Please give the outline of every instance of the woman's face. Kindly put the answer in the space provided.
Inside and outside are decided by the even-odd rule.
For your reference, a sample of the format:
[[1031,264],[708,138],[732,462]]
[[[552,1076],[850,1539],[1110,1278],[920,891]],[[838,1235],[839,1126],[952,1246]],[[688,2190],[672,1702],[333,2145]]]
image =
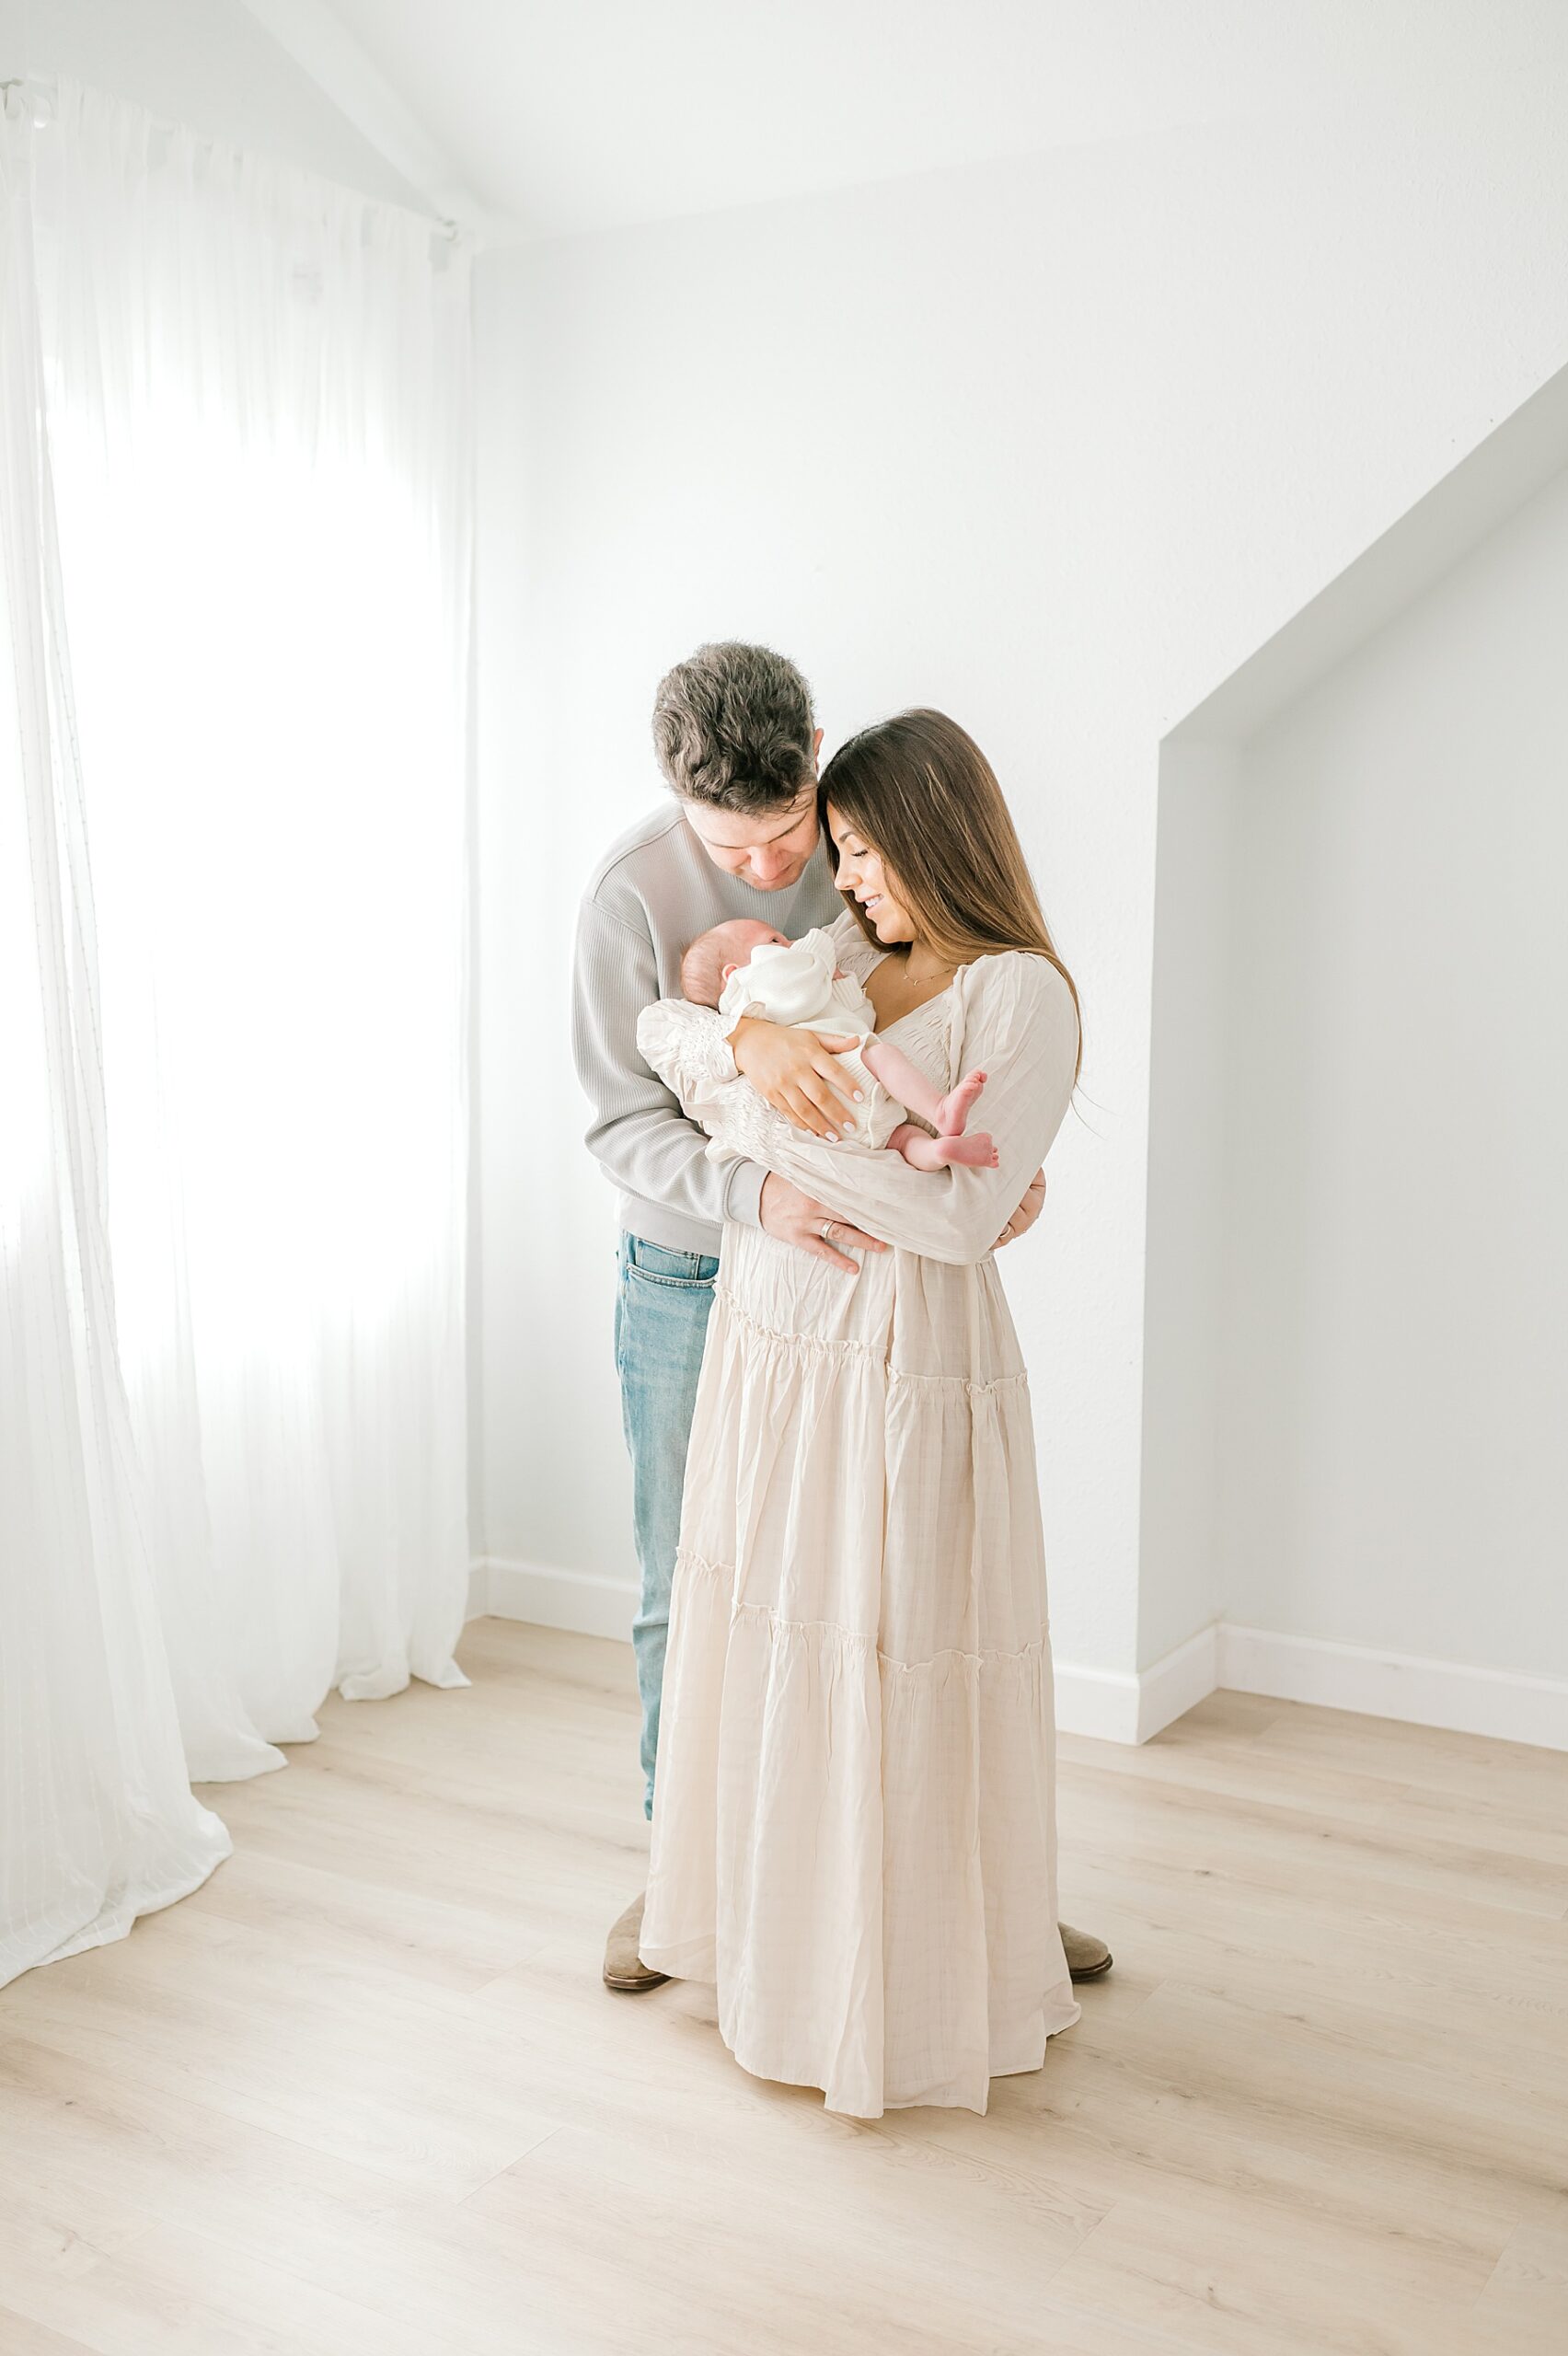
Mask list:
[[917,936],[915,922],[898,898],[896,881],[884,867],[882,858],[852,824],[842,818],[830,802],[826,806],[826,822],[837,850],[836,883],[840,890],[854,894],[881,941],[887,944],[914,941]]

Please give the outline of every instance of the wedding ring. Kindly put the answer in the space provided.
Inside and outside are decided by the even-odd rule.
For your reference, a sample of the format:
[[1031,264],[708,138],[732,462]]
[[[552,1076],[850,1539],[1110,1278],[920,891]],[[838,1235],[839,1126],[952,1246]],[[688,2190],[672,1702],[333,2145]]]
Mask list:
[[828,1240],[831,1229],[837,1223],[830,1218],[820,1224],[819,1231],[824,1240]]

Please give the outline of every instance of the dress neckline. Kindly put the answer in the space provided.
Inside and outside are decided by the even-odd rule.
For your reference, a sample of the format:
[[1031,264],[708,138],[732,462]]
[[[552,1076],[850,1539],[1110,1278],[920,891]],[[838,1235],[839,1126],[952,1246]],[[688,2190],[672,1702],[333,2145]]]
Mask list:
[[[928,999],[917,1002],[884,1026],[879,1023],[875,1035],[883,1036],[893,1028],[932,1007],[938,1006],[951,994],[956,980],[956,974],[943,988]],[[872,959],[861,978],[862,987],[871,972],[893,953],[890,950],[882,949]]]

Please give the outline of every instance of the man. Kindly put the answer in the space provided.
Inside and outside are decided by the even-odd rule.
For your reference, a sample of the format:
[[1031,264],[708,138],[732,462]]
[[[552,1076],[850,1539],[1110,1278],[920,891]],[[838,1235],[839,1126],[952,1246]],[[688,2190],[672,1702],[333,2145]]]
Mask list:
[[[705,646],[666,676],[656,695],[652,733],[662,771],[676,800],[625,830],[593,871],[580,906],[574,963],[572,1035],[577,1073],[594,1112],[584,1141],[619,1190],[618,1287],[614,1334],[642,1586],[633,1634],[641,1705],[645,1816],[651,1818],[662,1681],[686,1450],[724,1219],[744,1220],[852,1274],[859,1265],[847,1252],[886,1249],[783,1178],[747,1160],[717,1164],[706,1158],[706,1138],[638,1053],[635,1030],[640,1010],[659,997],[679,995],[679,959],[694,936],[728,918],[757,918],[792,938],[843,913],[816,805],[821,739],[806,683],[793,664],[763,647],[722,642]],[[603,1976],[611,1988],[639,1992],[669,1977],[642,1966],[637,1951],[644,1899],[640,1894],[610,1930]],[[1103,1942],[1061,1925],[1073,1979],[1099,1977],[1112,1963]],[[1044,1197],[1039,1172],[997,1245],[1032,1226]]]

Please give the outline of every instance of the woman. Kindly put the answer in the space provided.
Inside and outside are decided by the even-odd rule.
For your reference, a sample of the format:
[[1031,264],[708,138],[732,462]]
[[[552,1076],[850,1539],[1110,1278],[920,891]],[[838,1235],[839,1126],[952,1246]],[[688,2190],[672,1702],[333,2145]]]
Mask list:
[[1042,1527],[1027,1374],[990,1247],[1053,1141],[1081,1060],[1077,991],[1056,957],[1001,790],[976,745],[943,714],[919,710],[862,733],[828,763],[818,797],[847,907],[831,937],[899,1045],[944,1090],[974,1067],[988,1076],[976,1116],[996,1141],[997,1165],[919,1172],[893,1153],[849,1152],[830,1142],[836,1064],[821,1037],[744,1018],[733,1032],[718,1011],[666,999],[643,1017],[644,1052],[684,1102],[700,1078],[738,1074],[722,1136],[894,1249],[864,1255],[854,1277],[757,1230],[726,1221],[692,1426],[666,1654],[663,1718],[640,1955],[649,1968],[716,1984],[720,2032],[740,2063],[759,2077],[822,2087],[828,2108],[861,2118],[924,2103],[986,2110],[990,2077],[1037,2070],[1048,2038],[1080,2017],[1057,1927],[1054,1712]]

